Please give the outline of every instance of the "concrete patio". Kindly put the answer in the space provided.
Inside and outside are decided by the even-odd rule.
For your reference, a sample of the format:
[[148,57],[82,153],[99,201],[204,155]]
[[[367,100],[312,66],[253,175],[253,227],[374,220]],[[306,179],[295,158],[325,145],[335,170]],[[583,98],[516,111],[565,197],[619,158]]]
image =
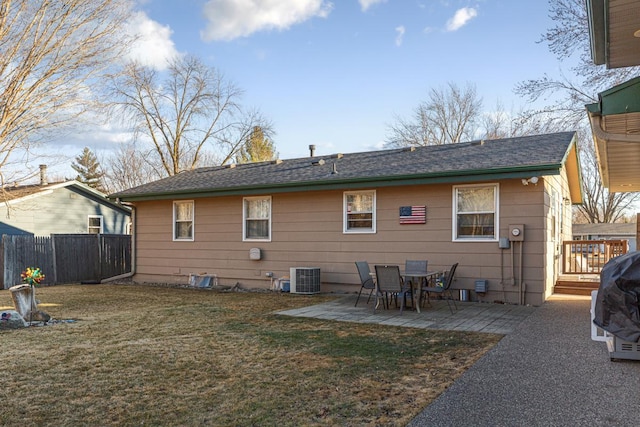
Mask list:
[[380,308],[373,313],[374,300],[367,303],[366,295],[361,297],[357,307],[354,307],[357,295],[346,295],[333,301],[301,308],[283,311],[278,314],[299,317],[305,317],[350,322],[367,323],[430,329],[464,331],[504,334],[509,334],[525,319],[536,310],[537,307],[475,302],[462,302],[456,301],[457,309],[451,313],[446,300],[437,300],[431,301],[431,306],[425,306],[420,314],[410,308],[402,312],[393,306],[388,310]]

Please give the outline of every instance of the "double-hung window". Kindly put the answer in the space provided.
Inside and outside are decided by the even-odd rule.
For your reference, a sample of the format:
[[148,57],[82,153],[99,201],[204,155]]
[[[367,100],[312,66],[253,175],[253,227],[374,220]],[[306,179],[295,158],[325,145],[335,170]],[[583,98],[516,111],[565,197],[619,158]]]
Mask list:
[[271,197],[266,197],[248,197],[243,199],[243,240],[247,241],[260,240],[271,241]]
[[481,185],[454,186],[453,191],[453,206],[454,210],[453,219],[453,239],[457,241],[478,241],[497,240],[498,220],[498,184],[485,184]]
[[376,191],[357,191],[353,192],[344,192],[344,206],[343,229],[344,233],[375,233],[376,229]]
[[173,240],[178,241],[194,241],[194,201],[174,201],[173,206],[173,216],[174,220],[173,235]]
[[89,215],[88,218],[88,233],[91,234],[102,234],[103,232],[103,216],[101,215]]

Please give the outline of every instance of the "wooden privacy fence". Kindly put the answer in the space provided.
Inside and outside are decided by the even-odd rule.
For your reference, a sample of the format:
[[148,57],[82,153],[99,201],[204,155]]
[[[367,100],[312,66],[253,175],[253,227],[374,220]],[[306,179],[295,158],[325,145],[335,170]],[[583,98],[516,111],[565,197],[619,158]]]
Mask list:
[[575,241],[563,241],[563,274],[599,274],[603,266],[611,259],[617,256],[627,253],[628,249],[628,240],[579,240]]
[[44,284],[53,284],[83,282],[97,282],[103,279],[130,272],[132,264],[131,259],[131,235],[76,234],[55,234],[48,237],[21,235],[3,235],[0,247],[0,267],[2,283],[0,288],[7,289],[21,282],[20,273],[28,267],[39,267],[45,275]]

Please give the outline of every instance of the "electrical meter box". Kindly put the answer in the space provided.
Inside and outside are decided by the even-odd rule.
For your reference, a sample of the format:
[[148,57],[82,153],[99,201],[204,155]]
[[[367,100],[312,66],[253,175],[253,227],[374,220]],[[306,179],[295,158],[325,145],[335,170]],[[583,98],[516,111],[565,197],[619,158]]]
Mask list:
[[523,241],[524,239],[524,225],[522,224],[516,224],[514,225],[509,225],[509,231],[508,236],[510,241]]

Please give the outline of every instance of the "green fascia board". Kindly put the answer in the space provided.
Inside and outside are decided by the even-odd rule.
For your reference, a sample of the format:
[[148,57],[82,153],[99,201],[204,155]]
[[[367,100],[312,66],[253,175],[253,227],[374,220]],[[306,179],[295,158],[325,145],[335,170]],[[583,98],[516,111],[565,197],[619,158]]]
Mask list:
[[340,181],[321,181],[298,183],[290,183],[275,185],[253,186],[187,191],[176,191],[136,196],[124,196],[119,200],[129,202],[175,199],[200,198],[230,196],[248,196],[269,193],[273,194],[306,191],[337,190],[345,190],[381,187],[433,184],[455,184],[496,180],[529,178],[533,176],[559,175],[563,164],[550,164],[548,165],[538,165],[534,168],[528,167],[519,167],[498,169],[483,171],[456,171],[420,176],[413,175],[401,176],[365,178]]
[[607,56],[606,52],[607,40],[607,15],[605,11],[608,7],[605,10],[605,4],[609,5],[607,0],[586,0],[586,5],[588,20],[590,40],[591,54],[592,59],[595,65],[601,65],[606,64]]
[[599,102],[586,105],[587,110],[591,113],[602,116],[620,114],[640,112],[640,77],[636,77],[602,92],[598,94]]

